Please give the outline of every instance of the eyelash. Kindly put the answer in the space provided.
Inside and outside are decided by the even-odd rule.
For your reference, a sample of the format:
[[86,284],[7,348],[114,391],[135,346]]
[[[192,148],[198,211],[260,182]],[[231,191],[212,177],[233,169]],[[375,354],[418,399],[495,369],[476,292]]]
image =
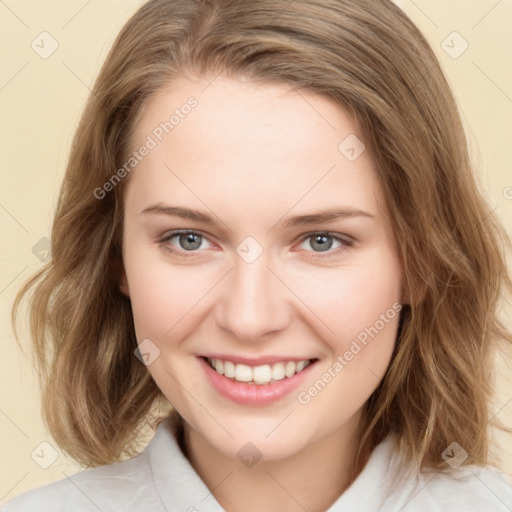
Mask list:
[[[326,258],[336,256],[348,248],[353,246],[353,241],[347,237],[343,237],[332,233],[319,231],[320,232],[311,232],[304,235],[299,242],[300,244],[310,238],[321,235],[335,240],[341,243],[342,245],[336,249],[326,251],[324,255],[320,252],[308,251],[314,254],[313,258]],[[197,235],[209,241],[208,237],[199,232],[190,230],[183,230],[179,231],[173,231],[160,240],[159,243],[165,250],[180,257],[186,258],[195,257],[194,253],[201,252],[198,250],[188,251],[175,249],[169,242],[175,237],[184,234],[192,234]]]

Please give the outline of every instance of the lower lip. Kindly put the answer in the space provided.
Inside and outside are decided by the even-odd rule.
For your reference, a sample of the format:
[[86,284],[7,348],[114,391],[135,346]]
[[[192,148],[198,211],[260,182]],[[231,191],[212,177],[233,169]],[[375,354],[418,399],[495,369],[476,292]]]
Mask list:
[[234,381],[219,374],[213,369],[205,359],[199,357],[200,362],[211,384],[218,393],[234,402],[245,405],[267,405],[276,402],[297,388],[305,379],[317,361],[310,363],[300,372],[291,377],[282,379],[271,384],[266,384],[260,385]]

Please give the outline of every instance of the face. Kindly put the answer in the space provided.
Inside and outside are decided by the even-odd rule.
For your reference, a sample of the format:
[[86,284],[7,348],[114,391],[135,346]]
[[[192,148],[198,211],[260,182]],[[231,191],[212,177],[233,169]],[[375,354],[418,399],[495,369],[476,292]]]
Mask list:
[[[137,340],[153,378],[193,432],[217,451],[231,458],[250,440],[267,460],[278,460],[353,427],[388,366],[396,339],[402,293],[402,270],[388,213],[373,163],[354,122],[332,100],[279,85],[257,85],[245,80],[220,76],[208,85],[208,80],[180,78],[148,102],[137,125],[134,149],[151,146],[130,175],[126,190],[123,241],[124,276],[120,289],[131,298]],[[174,126],[164,124],[175,111]]]

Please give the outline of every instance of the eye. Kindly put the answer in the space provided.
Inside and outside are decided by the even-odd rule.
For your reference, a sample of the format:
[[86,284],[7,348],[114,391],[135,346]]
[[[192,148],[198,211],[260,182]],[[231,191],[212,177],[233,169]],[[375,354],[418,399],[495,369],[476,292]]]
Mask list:
[[[189,257],[194,255],[191,253],[197,252],[200,248],[204,249],[203,242],[207,241],[207,239],[203,234],[193,231],[175,231],[170,233],[160,240],[159,243],[167,250],[172,253],[178,254],[180,256]],[[176,238],[176,244],[171,242]]]
[[[353,240],[345,236],[330,234],[332,233],[320,232],[315,233],[309,233],[303,238],[301,244],[307,243],[309,247],[313,248],[313,252],[316,253],[313,257],[329,257],[337,255],[353,245]],[[338,247],[333,250],[332,251],[333,243],[339,243]]]
[[[204,234],[194,231],[181,230],[183,231],[174,231],[164,236],[158,243],[167,251],[185,258],[194,256],[201,249],[205,249],[204,244],[206,242],[210,243]],[[313,250],[313,257],[317,258],[326,257],[330,257],[338,255],[349,247],[353,245],[354,241],[346,236],[324,232],[317,232],[313,233],[309,233],[302,238],[301,244],[307,243]],[[336,242],[338,246],[331,250]]]

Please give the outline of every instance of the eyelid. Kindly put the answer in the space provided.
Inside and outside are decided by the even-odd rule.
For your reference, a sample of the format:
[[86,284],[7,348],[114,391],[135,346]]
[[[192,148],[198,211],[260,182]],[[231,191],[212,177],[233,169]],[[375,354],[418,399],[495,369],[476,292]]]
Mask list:
[[306,239],[315,235],[325,235],[342,241],[345,243],[354,243],[355,239],[345,234],[334,232],[319,230],[315,230],[317,231],[312,231],[301,235],[300,241],[304,241]]
[[[158,242],[161,243],[167,242],[176,236],[183,234],[193,234],[198,235],[207,240],[211,244],[216,245],[210,238],[210,236],[199,230],[193,229],[180,229],[176,230],[170,231],[158,238]],[[189,251],[190,253],[195,252],[201,252],[196,250],[197,251]],[[182,250],[179,252],[187,252]]]
[[[314,258],[330,257],[338,255],[341,252],[353,246],[355,239],[347,235],[333,232],[317,230],[318,231],[311,231],[300,236],[298,243],[302,243],[315,235],[323,235],[336,240],[340,242],[342,245],[334,250],[327,250],[323,255],[323,251],[319,252],[311,251],[305,251],[312,254]],[[216,245],[211,241],[209,236],[199,230],[193,229],[182,229],[168,232],[158,239],[159,244],[163,245],[175,237],[181,234],[193,234],[198,235],[205,239],[211,244]],[[204,252],[199,250],[187,251],[182,249],[178,249],[171,245],[172,249],[166,246],[166,250],[172,253],[185,257],[194,257],[194,254]]]
[[302,235],[299,242],[300,244],[307,240],[315,235],[319,236],[323,235],[336,240],[341,243],[341,246],[333,250],[322,251],[318,252],[312,251],[305,251],[312,254],[311,258],[326,258],[338,256],[341,253],[353,246],[355,242],[355,239],[347,235],[339,233],[335,233],[327,231],[316,231],[312,231]]

